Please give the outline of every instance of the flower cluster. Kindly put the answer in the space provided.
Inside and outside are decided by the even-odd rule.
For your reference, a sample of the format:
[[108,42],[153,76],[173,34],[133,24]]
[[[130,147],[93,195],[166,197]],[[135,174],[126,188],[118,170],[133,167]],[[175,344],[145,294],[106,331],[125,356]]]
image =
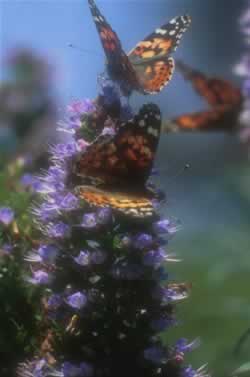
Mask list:
[[93,207],[78,197],[76,187],[80,180],[74,172],[74,163],[80,153],[84,153],[87,145],[100,133],[112,135],[116,132],[117,122],[131,117],[131,110],[116,86],[108,80],[102,80],[101,93],[94,102],[89,100],[75,103],[68,108],[69,114],[66,130],[73,138],[66,143],[57,145],[52,148],[51,166],[41,177],[37,190],[41,195],[41,201],[32,209],[43,235],[42,243],[36,248],[28,252],[25,258],[31,265],[32,276],[28,276],[27,280],[32,284],[46,286],[43,307],[49,328],[36,359],[21,364],[18,369],[18,376],[23,377],[92,377],[163,376],[204,376],[204,370],[195,371],[190,367],[186,367],[183,363],[185,353],[190,351],[195,344],[182,339],[172,346],[164,343],[158,334],[177,324],[175,317],[175,304],[187,297],[189,289],[188,284],[178,284],[170,281],[164,266],[179,260],[167,249],[169,241],[179,228],[179,224],[171,219],[161,219],[157,213],[150,220],[138,221],[116,213],[108,207]]

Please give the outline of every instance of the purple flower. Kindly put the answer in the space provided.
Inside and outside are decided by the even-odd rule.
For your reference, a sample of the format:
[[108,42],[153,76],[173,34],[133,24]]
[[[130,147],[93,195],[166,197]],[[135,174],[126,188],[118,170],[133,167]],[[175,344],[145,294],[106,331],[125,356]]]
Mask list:
[[29,173],[24,173],[26,174],[23,174],[20,180],[20,184],[26,187],[30,187],[32,186],[34,182],[34,178],[33,174]]
[[206,369],[206,365],[204,365],[202,366],[196,370],[195,370],[190,366],[189,366],[182,368],[181,373],[181,377],[210,377],[210,376]]
[[14,212],[11,208],[7,207],[0,207],[0,223],[5,224],[3,225],[8,226],[13,221],[14,217]]
[[76,115],[80,115],[93,112],[97,109],[96,108],[93,102],[94,101],[88,100],[90,99],[86,99],[83,101],[77,101],[67,106],[67,111],[68,111]]
[[70,226],[62,222],[60,222],[58,223],[49,225],[47,232],[49,236],[49,237],[59,239],[68,238],[70,235]]
[[138,234],[134,239],[133,243],[135,248],[142,250],[151,246],[153,241],[153,239],[151,235],[144,233],[140,233],[142,234]]
[[59,166],[52,166],[48,168],[47,175],[43,177],[43,180],[50,183],[56,183],[59,181],[64,181],[66,174],[65,170],[64,170]]
[[169,234],[173,234],[177,232],[180,228],[180,224],[178,224],[167,219],[163,220],[161,220],[153,224],[153,228],[156,234],[157,233],[159,235]]
[[97,223],[97,218],[95,213],[87,213],[85,214],[84,214],[82,219],[81,226],[82,227],[86,229],[92,229],[96,227]]
[[115,131],[114,127],[104,127],[101,134],[103,136],[113,136],[115,135]]
[[159,286],[153,290],[153,297],[161,301],[163,305],[174,301],[178,301],[187,298],[188,295],[186,290],[179,289],[178,285],[175,286],[177,287],[165,287]]
[[176,353],[183,353],[189,352],[196,348],[200,345],[200,341],[199,339],[195,339],[193,342],[189,343],[188,343],[187,339],[183,338],[180,338],[176,343],[174,348]]
[[167,353],[165,349],[163,347],[159,346],[154,346],[150,347],[145,350],[144,351],[144,358],[156,364],[161,364],[165,362],[166,362],[167,357]]
[[33,190],[38,193],[45,194],[57,193],[64,190],[65,188],[65,187],[64,183],[59,181],[55,182],[49,182],[38,180],[37,181],[35,185],[33,185]]
[[71,142],[63,144],[58,144],[52,147],[53,158],[57,160],[61,160],[64,161],[66,157],[67,158],[74,156],[77,152],[77,144],[74,142]]
[[56,310],[63,304],[63,300],[61,296],[62,295],[56,294],[52,294],[49,298],[47,302],[47,304],[50,310]]
[[77,208],[79,204],[79,201],[77,197],[71,193],[69,191],[62,199],[61,197],[60,203],[57,204],[60,206],[61,210],[68,211],[69,211],[73,210]]
[[82,266],[86,266],[90,264],[90,252],[86,250],[82,251],[80,251],[79,255],[76,257],[74,257],[75,262],[80,265]]
[[80,309],[87,304],[87,299],[86,295],[80,292],[77,292],[67,297],[66,301],[68,305],[75,309],[81,310]]
[[34,272],[33,273],[33,277],[29,278],[26,280],[35,285],[46,285],[50,283],[51,282],[51,278],[48,273],[42,270],[38,270]]
[[57,257],[59,252],[57,248],[55,246],[51,245],[41,245],[37,251],[39,255],[41,258],[42,262],[50,264],[53,264],[55,261]]
[[93,368],[87,363],[83,362],[78,365],[78,366],[69,362],[64,362],[62,366],[62,370],[63,376],[61,377],[91,377],[93,374]]
[[97,216],[97,221],[98,223],[103,225],[106,224],[110,222],[112,218],[112,210],[109,208],[101,208],[97,211],[96,218]]
[[158,266],[166,260],[167,256],[165,250],[161,248],[159,248],[155,250],[151,250],[145,253],[145,254],[143,257],[143,262],[144,264],[149,266],[153,266],[157,267]]
[[45,202],[41,204],[40,207],[33,209],[33,213],[43,222],[47,222],[49,220],[55,219],[58,215],[59,208],[58,207],[55,203],[47,203]]

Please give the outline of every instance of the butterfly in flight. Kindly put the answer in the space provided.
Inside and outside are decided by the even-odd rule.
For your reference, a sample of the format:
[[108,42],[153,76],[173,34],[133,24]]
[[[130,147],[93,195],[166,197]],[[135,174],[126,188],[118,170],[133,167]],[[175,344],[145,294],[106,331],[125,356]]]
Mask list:
[[122,91],[125,95],[129,95],[134,90],[144,94],[154,94],[160,92],[167,83],[171,80],[174,69],[174,59],[168,56],[175,51],[183,34],[187,29],[191,22],[190,17],[186,15],[174,18],[168,23],[158,28],[152,33],[139,43],[127,54],[123,51],[121,43],[117,35],[108,23],[95,4],[94,0],[88,0],[89,6],[100,37],[107,60],[107,70],[111,79],[119,82]]
[[185,79],[190,81],[195,91],[203,98],[204,98],[210,107],[210,109],[191,113],[184,114],[176,118],[166,122],[163,127],[163,132],[180,131],[178,130],[189,131],[197,131],[220,130],[231,131],[235,129],[237,125],[237,120],[240,112],[243,99],[241,92],[238,88],[234,87],[231,83],[225,80],[217,78],[210,78],[198,71],[191,68],[182,62],[177,60],[176,66]]
[[[74,173],[79,177],[81,184],[77,189],[77,195],[89,204],[99,207],[110,207],[124,214],[139,218],[143,218],[151,216],[155,213],[152,201],[155,197],[154,193],[146,187],[146,184],[152,169],[159,140],[161,128],[161,114],[157,105],[153,104],[148,104],[143,106],[135,116],[130,120],[121,124],[117,129],[114,135],[100,135],[88,146],[84,152],[79,155],[77,161],[74,162]],[[90,182],[90,184],[83,184],[86,182]]]

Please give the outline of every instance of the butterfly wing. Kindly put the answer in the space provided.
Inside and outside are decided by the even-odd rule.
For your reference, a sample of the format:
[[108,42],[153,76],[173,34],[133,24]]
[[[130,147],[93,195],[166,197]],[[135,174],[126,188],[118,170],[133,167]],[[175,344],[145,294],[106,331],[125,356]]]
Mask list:
[[183,34],[187,29],[191,23],[191,18],[186,15],[184,16],[180,16],[173,19],[170,22],[163,25],[159,28],[155,29],[155,31],[149,35],[142,41],[137,44],[128,54],[129,59],[132,63],[135,66],[142,63],[152,59],[164,59],[176,50]]
[[122,48],[121,43],[117,35],[106,20],[97,7],[94,0],[88,0],[89,5],[92,15],[94,21],[102,44],[107,60],[107,68],[111,78],[116,80],[127,81],[128,88],[130,84],[136,89],[138,85],[138,81],[134,70],[132,65],[129,60],[128,57]]
[[189,131],[203,131],[224,129],[233,128],[236,120],[232,121],[232,114],[227,106],[221,106],[214,109],[206,111],[202,111],[188,114],[184,114],[172,120],[166,122],[163,126],[163,131],[166,132]]
[[169,56],[177,47],[183,34],[187,29],[191,22],[190,16],[182,16],[175,18],[168,23],[158,28],[151,34],[142,41],[138,43],[134,49],[128,53],[129,60],[132,64],[137,76],[137,78],[145,94],[153,94],[162,90],[168,83],[172,77],[174,69],[174,60]]
[[222,79],[214,78],[209,78],[204,74],[192,68],[185,64],[181,61],[176,61],[176,68],[181,72],[185,79],[189,80],[197,93],[207,101],[210,106],[215,107],[222,105],[229,105],[232,107],[240,107],[242,100],[242,96],[240,90],[227,81]]
[[79,186],[77,189],[77,194],[79,198],[87,202],[89,205],[97,207],[109,207],[116,211],[134,218],[142,218],[149,217],[153,216],[154,212],[154,208],[151,200],[145,195],[133,195],[127,194],[120,192],[115,192],[97,189],[93,187],[89,186]]
[[100,178],[106,184],[112,184],[116,183],[121,185],[128,184],[132,182],[134,186],[144,186],[144,185],[150,174],[158,144],[161,126],[161,114],[158,106],[151,104],[147,104],[142,107],[137,115],[129,121],[120,126],[114,136],[100,136],[90,145],[80,157],[76,164],[76,171],[79,176],[87,176]]

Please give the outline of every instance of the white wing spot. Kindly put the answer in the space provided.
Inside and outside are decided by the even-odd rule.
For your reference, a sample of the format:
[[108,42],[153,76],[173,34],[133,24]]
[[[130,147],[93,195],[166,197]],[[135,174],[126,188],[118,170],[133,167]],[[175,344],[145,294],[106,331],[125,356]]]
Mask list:
[[142,118],[142,120],[140,120],[138,124],[139,124],[140,127],[144,127],[145,126],[145,122]]
[[158,34],[164,35],[168,32],[164,29],[159,28],[154,31]]
[[176,18],[172,19],[169,23],[170,24],[175,24],[176,22]]
[[154,127],[149,127],[148,129],[148,133],[156,137],[158,136],[158,130],[153,128]]

